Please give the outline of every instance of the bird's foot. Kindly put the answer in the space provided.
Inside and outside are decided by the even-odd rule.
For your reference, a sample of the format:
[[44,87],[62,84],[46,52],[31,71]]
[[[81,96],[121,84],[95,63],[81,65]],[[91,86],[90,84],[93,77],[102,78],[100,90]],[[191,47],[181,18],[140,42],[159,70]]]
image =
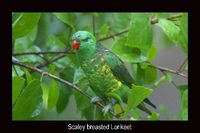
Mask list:
[[102,99],[100,97],[96,96],[91,99],[91,103],[95,104],[102,101]]
[[103,114],[104,114],[104,117],[112,108],[112,104],[109,104],[105,106],[102,110]]

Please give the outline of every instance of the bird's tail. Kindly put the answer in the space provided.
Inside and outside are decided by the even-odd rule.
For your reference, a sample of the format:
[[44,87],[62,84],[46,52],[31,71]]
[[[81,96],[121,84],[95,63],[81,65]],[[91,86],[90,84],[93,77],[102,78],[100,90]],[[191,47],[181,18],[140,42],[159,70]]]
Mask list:
[[145,107],[144,103],[142,103],[137,106],[140,110],[141,110],[145,112],[150,115],[153,113],[148,109]]
[[150,100],[146,98],[144,101],[146,103],[150,105],[151,106],[156,109],[157,108]]

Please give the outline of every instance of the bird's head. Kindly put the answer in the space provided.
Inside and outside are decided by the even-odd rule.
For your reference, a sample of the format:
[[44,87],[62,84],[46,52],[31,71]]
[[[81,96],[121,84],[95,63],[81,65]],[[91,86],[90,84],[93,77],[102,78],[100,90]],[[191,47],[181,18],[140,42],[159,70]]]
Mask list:
[[96,43],[96,40],[94,36],[92,35],[94,34],[92,34],[87,31],[79,31],[75,33],[74,33],[72,37],[73,43],[72,48],[75,50],[79,50],[79,48],[86,48],[95,47]]

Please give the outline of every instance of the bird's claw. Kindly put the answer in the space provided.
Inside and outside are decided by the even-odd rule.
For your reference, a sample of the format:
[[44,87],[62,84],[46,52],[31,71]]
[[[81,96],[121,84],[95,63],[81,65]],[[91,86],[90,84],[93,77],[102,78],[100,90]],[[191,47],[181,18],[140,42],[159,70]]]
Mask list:
[[100,97],[96,96],[91,99],[91,103],[95,104],[102,101],[102,99]]
[[110,104],[106,105],[102,110],[102,111],[104,115],[104,116],[112,109],[112,105]]

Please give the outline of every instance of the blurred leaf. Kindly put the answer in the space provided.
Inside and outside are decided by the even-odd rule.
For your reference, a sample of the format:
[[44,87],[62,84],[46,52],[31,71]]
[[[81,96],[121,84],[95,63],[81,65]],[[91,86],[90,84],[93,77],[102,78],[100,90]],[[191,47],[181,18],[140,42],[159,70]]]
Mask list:
[[24,36],[15,40],[14,47],[14,51],[17,52],[21,52],[30,51],[29,47],[30,49],[31,45],[32,47],[36,38],[37,32],[38,32],[37,29],[39,27],[35,26],[31,32]]
[[37,115],[38,115],[40,111],[39,111],[37,107],[41,104],[42,100],[42,91],[40,87],[40,81],[38,80],[33,80],[24,88],[22,93],[18,99],[14,107],[13,108],[13,114],[12,116],[14,120],[29,120],[36,116],[35,114],[33,114],[37,108]]
[[182,98],[183,94],[185,91],[186,90],[188,89],[188,85],[179,85],[178,88],[181,96]]
[[187,89],[183,92],[182,99],[182,109],[180,115],[180,119],[183,120],[188,120],[188,90]]
[[55,82],[52,78],[51,83],[51,84],[48,96],[48,109],[51,109],[56,106],[58,100],[59,94],[59,88],[56,82],[56,80]]
[[24,70],[23,72],[19,66],[13,66],[12,69],[12,77],[19,76],[25,75],[24,74]]
[[140,84],[150,84],[154,82],[155,82],[155,81],[157,78],[157,69],[147,66],[142,68],[142,64],[146,64],[145,63],[141,63],[140,65],[139,63],[136,71],[136,81]]
[[159,108],[160,116],[164,116],[166,120],[169,120],[170,118],[170,113],[168,107],[165,105],[159,105],[158,110]]
[[43,100],[43,102],[46,109],[47,107],[48,101],[49,87],[43,82],[42,81],[41,86],[43,94],[43,98],[42,96]]
[[181,47],[186,54],[188,53],[188,14],[186,13],[185,12],[181,19],[180,24],[180,34],[179,39]]
[[108,35],[109,31],[109,26],[106,24],[104,24],[100,29],[99,33],[100,37],[106,37]]
[[[111,23],[112,29],[114,32],[119,32],[120,30],[128,28],[130,25],[131,18],[131,14],[129,13],[115,13],[111,14],[106,14],[108,15],[107,17],[112,19],[109,21]],[[103,23],[105,23],[104,21]]]
[[48,68],[48,72],[52,74],[54,73],[56,69],[56,65],[52,64],[50,64]]
[[150,23],[148,14],[144,13],[133,13],[132,18],[131,28],[129,30],[127,39],[127,43],[124,45],[131,47],[131,48],[148,49],[151,47],[152,43],[152,27]]
[[32,77],[28,70],[26,69],[25,68],[26,78],[27,83],[30,83],[32,81]]
[[17,76],[15,77],[13,77],[12,80],[12,106],[16,101],[17,97],[19,96],[21,91],[22,91],[22,87],[24,86],[25,80],[24,78]]
[[179,36],[180,28],[173,23],[172,21],[164,19],[159,19],[159,21],[156,25],[160,26],[161,27],[163,31],[173,43],[177,45],[179,41]]
[[57,18],[63,22],[68,25],[72,28],[74,28],[75,20],[75,15],[72,13],[53,13]]
[[63,112],[67,105],[69,101],[70,96],[72,93],[71,89],[65,86],[61,86],[63,87],[60,87],[59,97],[56,105],[56,109],[58,113],[59,113]]
[[12,29],[12,34],[14,39],[24,36],[31,32],[35,26],[36,26],[38,22],[40,17],[40,13],[22,13],[14,23],[13,22]]
[[140,112],[137,108],[133,108],[132,110],[131,108],[132,120],[139,120],[140,118]]
[[75,95],[76,105],[79,111],[82,111],[90,106],[91,106],[90,100],[88,98],[77,92],[75,92]]
[[48,49],[51,50],[62,50],[66,48],[66,46],[60,39],[55,36],[51,35],[49,35],[47,39],[47,44],[46,44]]
[[127,46],[125,46],[126,41],[126,37],[125,37],[118,39],[115,43],[111,49],[114,53],[118,55],[123,61],[130,62],[142,62],[146,60],[145,57],[144,59],[142,55],[141,57],[141,51],[139,49],[135,48],[131,48]]
[[128,104],[126,109],[126,113],[127,112],[131,109],[135,107],[140,104],[140,103],[152,93],[152,89],[144,87],[145,86],[133,86],[128,95]]
[[21,12],[12,12],[12,25],[21,14]]
[[152,114],[148,116],[148,119],[151,120],[159,120],[159,114],[155,112],[152,113]]
[[184,68],[185,71],[188,71],[188,63],[185,63]]
[[154,58],[157,52],[157,49],[155,45],[153,44],[152,43],[151,47],[148,52],[147,57],[148,61],[152,61]]

